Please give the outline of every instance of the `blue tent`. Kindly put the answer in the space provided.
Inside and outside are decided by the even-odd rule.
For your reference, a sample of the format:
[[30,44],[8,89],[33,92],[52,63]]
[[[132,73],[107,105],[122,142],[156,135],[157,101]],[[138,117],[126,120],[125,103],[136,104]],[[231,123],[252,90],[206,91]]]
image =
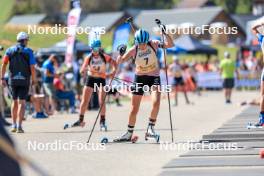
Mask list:
[[170,48],[167,49],[167,53],[170,54],[183,54],[188,52],[183,48],[181,48],[175,45],[174,47]]
[[175,40],[174,41],[174,47],[167,49],[167,53],[170,54],[200,54],[213,55],[217,55],[217,50],[200,42],[199,40],[189,35],[183,35]]

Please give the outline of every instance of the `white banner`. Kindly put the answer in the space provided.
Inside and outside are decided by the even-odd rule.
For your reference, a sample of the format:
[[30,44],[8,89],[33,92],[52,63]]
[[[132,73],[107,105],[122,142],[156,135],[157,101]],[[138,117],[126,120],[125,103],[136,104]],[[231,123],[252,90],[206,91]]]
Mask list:
[[[205,72],[203,73],[197,73],[197,81],[198,87],[205,88],[222,88],[223,86],[223,81],[219,72]],[[260,85],[260,79],[256,78],[249,78],[250,72],[247,72],[247,78],[237,79],[235,79],[235,87],[239,88],[241,87],[245,87],[258,88]],[[244,74],[243,74],[244,77],[246,75]]]
[[222,88],[222,80],[219,72],[205,72],[201,73],[197,73],[197,75],[198,87],[205,88]]
[[68,29],[67,46],[65,57],[65,62],[68,67],[70,67],[72,64],[73,59],[74,55],[74,45],[76,33],[76,29],[78,25],[81,11],[81,8],[78,8],[78,7],[71,10],[68,15],[67,23]]

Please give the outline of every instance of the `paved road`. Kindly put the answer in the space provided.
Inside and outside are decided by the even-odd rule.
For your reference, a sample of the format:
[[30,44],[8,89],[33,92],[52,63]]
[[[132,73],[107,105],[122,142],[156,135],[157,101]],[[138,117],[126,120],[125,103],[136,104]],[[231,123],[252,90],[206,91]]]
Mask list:
[[[54,151],[33,151],[28,150],[28,144],[37,141],[41,148],[41,143],[56,142],[67,143],[71,141],[81,142],[83,144],[86,142],[96,114],[94,111],[88,112],[85,117],[87,125],[85,128],[69,129],[65,131],[62,129],[64,122],[72,122],[76,119],[76,115],[60,114],[54,116],[48,119],[42,120],[29,119],[24,123],[25,134],[16,134],[12,135],[17,143],[17,148],[24,154],[31,158],[53,176],[70,176],[74,175],[79,176],[83,176],[87,175],[92,176],[116,176],[120,175],[125,176],[136,176],[158,175],[161,171],[161,167],[180,154],[184,152],[183,150],[160,150],[160,145],[144,141],[144,135],[147,125],[150,103],[146,101],[142,103],[139,114],[135,132],[139,137],[139,142],[136,144],[110,144],[105,146],[105,150],[92,151],[82,150],[62,151],[64,150]],[[192,94],[191,99],[196,105],[185,105],[182,95],[180,97],[180,105],[177,107],[173,107],[172,112],[174,127],[174,134],[177,141],[196,140],[200,139],[203,134],[207,134],[211,132],[233,116],[241,112],[244,108],[237,105],[242,101],[250,100],[258,96],[258,92],[236,92],[234,95],[234,101],[232,105],[228,105],[224,104],[223,92],[206,92],[200,97]],[[114,105],[108,106],[107,116],[109,129],[107,133],[99,131],[98,126],[97,127],[91,141],[95,146],[99,143],[101,138],[105,136],[112,138],[120,135],[126,130],[129,107],[129,102],[125,102],[123,107],[117,107]],[[161,104],[161,109],[158,122],[156,129],[161,135],[161,141],[170,141],[170,133],[167,101],[163,100]],[[36,175],[28,167],[23,168],[25,175],[30,176]]]

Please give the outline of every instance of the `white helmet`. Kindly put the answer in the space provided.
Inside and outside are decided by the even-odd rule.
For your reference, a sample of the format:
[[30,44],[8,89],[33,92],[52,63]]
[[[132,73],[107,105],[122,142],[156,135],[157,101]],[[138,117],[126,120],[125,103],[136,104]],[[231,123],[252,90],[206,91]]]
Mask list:
[[27,33],[25,32],[19,32],[17,35],[17,41],[25,40],[29,40],[29,37]]
[[224,53],[224,57],[226,58],[230,58],[230,53],[226,51]]

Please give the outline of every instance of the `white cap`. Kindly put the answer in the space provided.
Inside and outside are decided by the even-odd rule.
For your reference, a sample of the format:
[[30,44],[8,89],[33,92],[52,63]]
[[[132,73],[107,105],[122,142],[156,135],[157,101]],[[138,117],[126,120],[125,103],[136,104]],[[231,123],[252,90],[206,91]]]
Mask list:
[[173,61],[177,61],[179,59],[176,55],[174,56],[173,57]]
[[224,57],[227,58],[231,57],[230,56],[230,53],[226,51],[224,53]]
[[29,37],[27,33],[25,32],[19,32],[17,35],[17,41],[25,40],[29,40]]

